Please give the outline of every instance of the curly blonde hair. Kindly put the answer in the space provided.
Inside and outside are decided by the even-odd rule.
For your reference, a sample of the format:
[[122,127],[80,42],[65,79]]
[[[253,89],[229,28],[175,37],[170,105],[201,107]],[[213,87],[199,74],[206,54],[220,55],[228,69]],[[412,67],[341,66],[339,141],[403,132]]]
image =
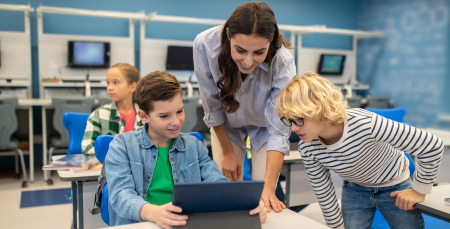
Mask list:
[[341,91],[334,85],[326,79],[313,72],[309,71],[300,76],[295,76],[281,92],[277,99],[277,106],[276,111],[277,115],[281,117],[284,116],[291,119],[302,118],[312,119],[321,123],[330,123],[333,125],[337,125],[343,123],[345,116],[346,118],[347,102],[343,98]]

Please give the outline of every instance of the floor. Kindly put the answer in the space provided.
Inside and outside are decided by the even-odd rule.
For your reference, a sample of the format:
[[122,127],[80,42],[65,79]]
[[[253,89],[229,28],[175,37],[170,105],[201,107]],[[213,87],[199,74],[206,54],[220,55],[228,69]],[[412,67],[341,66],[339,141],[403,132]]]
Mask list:
[[48,186],[43,180],[43,174],[42,170],[36,169],[35,174],[35,183],[28,183],[28,187],[24,188],[21,188],[22,180],[14,180],[14,174],[8,178],[4,174],[0,180],[0,228],[5,229],[30,228],[37,229],[51,229],[70,228],[72,221],[72,205],[69,203],[46,206],[30,207],[21,208],[21,201],[22,191],[30,191],[54,189],[70,188],[70,183],[59,181],[58,177],[55,172],[52,177],[55,184]]

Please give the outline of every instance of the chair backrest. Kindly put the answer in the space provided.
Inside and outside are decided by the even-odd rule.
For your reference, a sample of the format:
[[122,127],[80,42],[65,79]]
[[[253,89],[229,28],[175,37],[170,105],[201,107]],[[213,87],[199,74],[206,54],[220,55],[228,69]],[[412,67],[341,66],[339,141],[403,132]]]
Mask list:
[[67,154],[81,154],[82,152],[82,148],[81,144],[84,134],[89,116],[92,114],[88,113],[82,113],[68,112],[64,114],[63,119],[63,124],[67,131],[68,131],[69,137],[69,141],[68,150]]
[[384,117],[392,120],[398,122],[403,123],[403,119],[406,113],[406,109],[404,108],[398,108],[380,109],[367,108],[365,109],[369,111],[375,113]]
[[63,117],[66,112],[91,113],[92,112],[92,108],[94,104],[94,98],[90,97],[57,97],[59,98],[53,97],[52,100],[52,105],[54,106],[55,110],[53,118],[53,125],[56,131],[58,131],[61,137],[58,139],[52,139],[52,145],[60,147],[67,147],[69,143],[69,133],[64,127],[63,121]]
[[103,164],[109,148],[110,143],[114,138],[114,136],[110,135],[101,135],[96,138],[94,146],[95,154],[98,160]]
[[98,97],[98,106],[101,106],[112,103],[112,101],[110,97],[109,96],[107,97]]
[[184,109],[185,115],[185,120],[183,125],[180,131],[184,133],[189,132],[191,132],[197,124],[197,108],[199,99],[200,98],[196,96],[194,97],[189,97],[183,98]]
[[357,96],[356,97],[346,98],[348,106],[351,108],[360,108],[361,106],[361,97]]
[[385,109],[389,108],[389,97],[374,97],[368,96],[367,99],[367,107],[381,109]]
[[0,150],[9,150],[14,149],[18,147],[18,142],[11,139],[12,135],[16,131],[18,127],[18,123],[16,115],[16,108],[18,104],[18,97],[13,96],[4,97],[0,97]]

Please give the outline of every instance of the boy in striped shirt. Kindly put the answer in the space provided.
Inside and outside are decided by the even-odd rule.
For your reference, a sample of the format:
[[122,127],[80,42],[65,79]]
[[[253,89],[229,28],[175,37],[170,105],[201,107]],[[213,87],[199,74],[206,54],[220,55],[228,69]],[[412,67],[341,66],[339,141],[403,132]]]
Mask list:
[[[298,134],[301,140],[298,147],[313,189],[321,207],[328,226],[335,228],[370,228],[377,208],[379,210],[391,228],[424,228],[424,222],[421,214],[413,207],[417,203],[423,202],[426,194],[430,194],[443,156],[443,142],[435,136],[422,130],[390,120],[362,109],[347,109],[347,102],[343,100],[340,90],[324,78],[312,72],[307,72],[301,76],[297,76],[286,86],[277,99],[277,112],[284,124],[292,127],[292,131]],[[342,177],[344,181],[342,195],[342,214],[335,192],[330,175],[330,168]],[[414,182],[410,180],[409,161],[405,153],[416,156],[418,161],[418,166],[414,176]]]

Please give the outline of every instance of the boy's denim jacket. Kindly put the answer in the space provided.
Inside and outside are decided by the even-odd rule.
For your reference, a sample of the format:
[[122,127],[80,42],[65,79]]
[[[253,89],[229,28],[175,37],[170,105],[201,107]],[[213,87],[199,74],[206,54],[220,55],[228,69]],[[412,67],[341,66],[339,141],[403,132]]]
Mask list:
[[[142,129],[121,134],[115,137],[111,143],[105,161],[109,198],[108,203],[110,226],[141,222],[140,213],[142,206],[148,202],[145,200],[149,186],[152,180],[158,154],[157,146],[150,140],[146,132],[148,125],[146,123]],[[174,139],[173,146],[169,152],[170,164],[171,162],[174,183],[211,182],[230,181],[223,176],[215,161],[212,161],[208,155],[208,151],[204,145],[195,137],[181,132],[180,135]]]

